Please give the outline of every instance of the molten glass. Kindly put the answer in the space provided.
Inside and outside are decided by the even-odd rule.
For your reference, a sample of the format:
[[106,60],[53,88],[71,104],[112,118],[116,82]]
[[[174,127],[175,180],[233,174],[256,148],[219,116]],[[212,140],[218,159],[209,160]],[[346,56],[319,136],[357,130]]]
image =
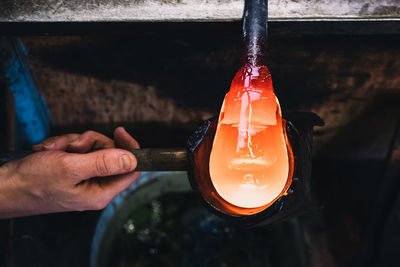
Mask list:
[[290,174],[291,151],[290,146],[286,141],[286,134],[282,120],[280,105],[274,93],[270,72],[266,66],[254,66],[246,65],[239,70],[232,82],[230,91],[226,95],[221,110],[209,162],[211,180],[216,190],[221,197],[233,205],[244,208],[254,208],[269,205],[286,192],[291,180]]

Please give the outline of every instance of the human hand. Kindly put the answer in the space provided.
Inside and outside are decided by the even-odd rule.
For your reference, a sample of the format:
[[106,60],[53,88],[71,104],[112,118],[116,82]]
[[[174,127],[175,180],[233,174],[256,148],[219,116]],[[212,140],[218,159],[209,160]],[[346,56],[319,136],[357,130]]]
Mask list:
[[[82,134],[69,134],[56,137],[52,137],[33,147],[35,153],[22,159],[10,162],[0,167],[0,218],[14,217],[53,212],[93,210],[104,208],[115,196],[126,188],[140,176],[140,172],[133,172],[137,164],[136,159],[133,154],[126,150],[114,148],[116,147],[127,148],[139,148],[139,144],[121,127],[117,127],[114,132],[115,141],[97,132],[89,131]],[[102,149],[94,152],[88,152],[94,149]]]

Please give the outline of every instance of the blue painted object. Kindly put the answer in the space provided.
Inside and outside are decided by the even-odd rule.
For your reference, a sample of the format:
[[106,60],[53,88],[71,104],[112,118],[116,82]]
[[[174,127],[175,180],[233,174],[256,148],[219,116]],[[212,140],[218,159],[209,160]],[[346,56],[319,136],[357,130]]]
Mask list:
[[49,131],[50,125],[50,115],[42,97],[39,94],[36,88],[29,69],[29,65],[27,59],[27,52],[19,38],[0,38],[0,63],[1,67],[0,72],[0,80],[4,81],[13,93],[15,101],[15,110],[16,116],[29,142],[35,144],[40,142],[45,139]]

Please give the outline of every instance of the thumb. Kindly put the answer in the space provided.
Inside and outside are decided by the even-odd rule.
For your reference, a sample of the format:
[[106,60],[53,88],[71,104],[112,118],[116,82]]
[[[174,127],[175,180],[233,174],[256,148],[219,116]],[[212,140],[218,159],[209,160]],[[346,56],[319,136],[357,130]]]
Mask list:
[[126,150],[120,149],[104,149],[98,151],[85,154],[70,154],[69,164],[75,168],[75,172],[79,173],[80,178],[85,177],[86,179],[94,177],[101,177],[117,175],[126,173],[131,172],[136,168],[137,162],[135,156],[130,152]]

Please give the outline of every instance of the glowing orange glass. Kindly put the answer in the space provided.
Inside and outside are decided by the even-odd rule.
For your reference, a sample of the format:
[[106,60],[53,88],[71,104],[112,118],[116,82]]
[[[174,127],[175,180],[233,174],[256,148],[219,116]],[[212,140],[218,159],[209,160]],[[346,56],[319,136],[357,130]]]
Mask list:
[[286,192],[291,182],[292,156],[291,148],[287,141],[285,129],[278,100],[274,93],[270,72],[266,66],[256,66],[246,65],[239,70],[232,82],[230,90],[226,95],[221,109],[209,163],[211,180],[218,194],[229,203],[238,207],[247,208],[267,207]]

